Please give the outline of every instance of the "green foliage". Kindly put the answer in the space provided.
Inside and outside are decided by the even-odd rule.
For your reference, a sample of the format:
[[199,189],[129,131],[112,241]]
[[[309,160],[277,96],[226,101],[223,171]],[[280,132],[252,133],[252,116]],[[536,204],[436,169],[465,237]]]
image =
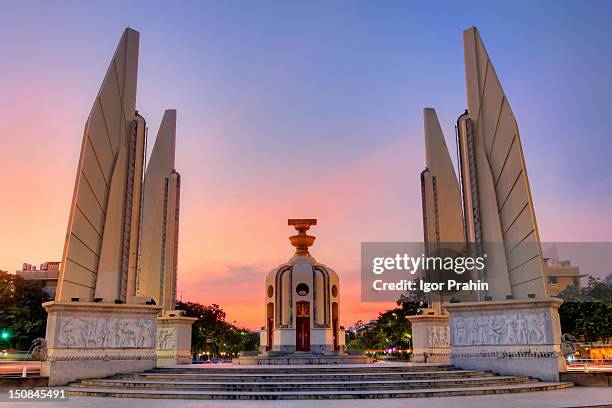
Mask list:
[[[193,302],[177,302],[177,309],[181,310],[185,310],[186,316],[199,318],[194,323],[192,327],[192,352],[196,354],[208,352],[218,356],[221,352],[234,354],[243,351],[253,351],[257,350],[259,343],[259,337],[257,333],[246,329],[237,327],[225,321],[226,313],[217,305],[205,306],[201,304]],[[207,339],[213,341],[208,343]]]
[[346,344],[346,349],[349,351],[362,351],[366,349],[366,347],[362,339],[358,338],[351,338]]
[[38,337],[44,337],[46,325],[46,313],[41,304],[49,299],[43,289],[44,283],[37,281],[25,280],[19,276],[0,271],[0,331],[9,335],[0,337],[0,347],[24,350],[28,350],[33,340]]
[[424,307],[424,293],[414,292],[407,295],[403,295],[397,302],[398,307],[379,314],[377,321],[359,338],[355,338],[354,333],[347,333],[347,337],[346,341],[348,350],[378,350],[390,348],[406,349],[411,347],[412,335],[411,328],[411,324],[406,316],[415,315]]
[[561,327],[563,333],[570,333],[577,337],[582,336],[585,340],[590,342],[600,340],[605,341],[612,336],[612,288],[600,281],[588,275],[588,282],[587,286],[580,288],[570,286],[558,295],[564,302],[559,309]]
[[[6,348],[28,350],[32,342],[36,338],[45,336],[47,314],[42,306],[43,302],[49,300],[43,289],[44,285],[41,281],[25,280],[19,276],[0,271],[0,348]],[[225,321],[226,313],[217,305],[206,306],[192,302],[177,302],[177,309],[185,310],[187,316],[199,318],[192,327],[192,351],[198,353],[207,351],[218,355],[221,352],[232,353],[257,350],[259,342],[258,334],[249,330],[237,327]],[[207,343],[209,336],[213,342]]]

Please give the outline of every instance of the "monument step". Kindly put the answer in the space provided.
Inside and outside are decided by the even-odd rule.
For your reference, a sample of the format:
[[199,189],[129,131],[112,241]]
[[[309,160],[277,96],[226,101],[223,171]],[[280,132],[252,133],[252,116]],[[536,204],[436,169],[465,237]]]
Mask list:
[[409,398],[437,397],[454,396],[467,396],[493,394],[545,391],[555,390],[570,387],[573,383],[551,382],[534,382],[530,383],[485,386],[465,388],[450,388],[394,390],[336,391],[329,390],[319,391],[279,391],[253,392],[207,391],[161,390],[110,388],[90,388],[68,387],[69,396],[87,396],[133,398],[197,399],[210,400],[257,400],[344,399]]
[[513,384],[533,382],[537,381],[526,377],[499,376],[501,377],[487,377],[427,380],[375,381],[320,382],[305,383],[301,382],[273,383],[251,382],[227,383],[203,382],[176,382],[154,381],[129,381],[109,379],[105,380],[86,380],[71,386],[78,388],[118,388],[165,390],[163,389],[186,390],[232,391],[254,391],[263,392],[272,391],[276,392],[285,391],[302,391],[309,390],[320,391],[324,390],[341,391],[412,389],[447,388]]
[[230,365],[223,367],[196,366],[192,367],[178,367],[158,368],[148,371],[148,373],[188,373],[192,372],[199,373],[227,373],[227,372],[260,374],[265,373],[279,373],[283,372],[294,373],[313,373],[336,372],[341,373],[370,372],[396,372],[439,371],[460,370],[454,366],[449,364],[437,365],[412,365],[408,366],[403,364],[393,365],[375,365],[356,365],[348,367],[344,366],[317,365],[309,366],[259,366],[249,367]]
[[395,372],[383,373],[375,372],[369,373],[365,372],[357,373],[270,373],[260,374],[250,373],[206,374],[184,373],[163,374],[149,373],[122,375],[116,376],[113,378],[127,380],[133,379],[144,380],[158,380],[205,381],[228,382],[245,381],[282,382],[298,380],[302,382],[317,381],[333,381],[350,379],[357,380],[390,380],[413,379],[452,378],[494,376],[494,374],[477,371],[459,370],[453,370],[449,371]]

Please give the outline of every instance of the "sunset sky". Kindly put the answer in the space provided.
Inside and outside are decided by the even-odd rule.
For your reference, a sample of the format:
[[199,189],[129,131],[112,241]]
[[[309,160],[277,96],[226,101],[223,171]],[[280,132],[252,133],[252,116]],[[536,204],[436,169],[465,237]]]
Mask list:
[[312,217],[320,221],[310,232],[318,238],[311,253],[340,274],[342,300],[341,323],[349,327],[355,320],[374,318],[390,304],[359,302],[359,253],[361,241],[422,241],[419,174],[424,166],[422,107],[436,107],[450,148],[454,152],[454,123],[466,106],[461,30],[477,25],[520,126],[541,238],[547,241],[612,241],[612,142],[610,97],[612,90],[612,1],[487,2],[407,2],[319,1],[297,2],[239,1],[155,2],[3,1],[0,16],[0,269],[14,271],[24,262],[36,264],[61,258],[83,127],[122,31],[127,25],[141,32],[137,109],[148,121],[150,147],[165,108],[177,108],[177,169],[182,175],[179,262],[179,297],[208,304],[217,303],[228,312],[228,319],[251,329],[262,326],[265,273],[291,256],[287,218]]

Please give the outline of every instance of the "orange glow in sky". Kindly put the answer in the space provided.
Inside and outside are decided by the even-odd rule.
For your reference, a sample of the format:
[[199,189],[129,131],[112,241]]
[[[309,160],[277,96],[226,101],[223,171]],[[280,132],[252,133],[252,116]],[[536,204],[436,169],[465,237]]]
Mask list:
[[[419,241],[423,240],[419,175],[424,166],[422,107],[435,106],[454,157],[454,123],[466,105],[460,31],[477,21],[519,123],[541,238],[548,241],[612,241],[611,177],[609,168],[610,136],[606,117],[611,84],[602,80],[610,71],[608,20],[596,25],[569,12],[569,20],[549,19],[522,31],[515,29],[529,16],[517,7],[516,14],[500,13],[495,4],[467,12],[463,3],[441,24],[437,10],[423,15],[413,12],[422,5],[398,3],[387,8],[327,3],[278,6],[275,14],[250,4],[250,14],[221,3],[199,2],[183,7],[143,7],[135,2],[98,3],[95,12],[75,2],[69,10],[42,2],[34,12],[13,5],[13,17],[4,9],[0,16],[0,269],[14,272],[25,262],[36,264],[61,258],[84,124],[122,30],[129,25],[141,32],[137,109],[148,120],[150,148],[164,110],[173,107],[178,111],[176,166],[181,175],[178,298],[209,304],[218,303],[228,314],[228,320],[255,330],[264,324],[264,279],[269,270],[288,260],[294,251],[287,238],[295,232],[287,224],[287,218],[317,218],[319,223],[308,232],[317,237],[310,253],[340,274],[341,322],[346,328],[359,319],[370,320],[394,304],[360,302],[360,246],[362,241]],[[90,14],[99,15],[104,24],[91,24]]]

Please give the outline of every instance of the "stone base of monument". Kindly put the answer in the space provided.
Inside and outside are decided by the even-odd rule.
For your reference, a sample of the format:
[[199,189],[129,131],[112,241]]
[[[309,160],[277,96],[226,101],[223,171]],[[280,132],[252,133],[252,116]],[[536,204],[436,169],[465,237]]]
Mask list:
[[466,370],[490,371],[504,375],[517,375],[528,376],[545,381],[559,381],[559,374],[566,371],[565,359],[560,350],[561,334],[558,311],[561,301],[553,298],[538,299],[453,303],[444,305],[449,315],[451,342],[451,363]]
[[152,305],[53,301],[42,304],[48,314],[46,338],[47,348],[47,360],[42,363],[41,375],[49,377],[49,386],[61,385],[81,379],[106,377],[115,374],[147,370],[155,367],[157,358],[155,350],[156,317],[162,307]]
[[233,364],[244,365],[315,365],[338,364],[366,364],[374,362],[372,357],[367,356],[363,353],[353,354],[347,354],[339,352],[313,353],[314,352],[291,352],[287,353],[278,351],[269,351],[264,353],[250,352],[241,352],[239,358],[233,360]]
[[179,310],[173,310],[169,311],[165,311],[163,316],[157,318],[157,348],[156,350],[158,367],[192,363],[191,345],[192,335],[192,324],[198,318],[185,317],[182,315],[183,311]]
[[420,315],[408,316],[412,326],[412,345],[413,349],[412,356],[412,361],[422,363],[450,363],[449,323],[448,315],[433,314],[435,315]]

